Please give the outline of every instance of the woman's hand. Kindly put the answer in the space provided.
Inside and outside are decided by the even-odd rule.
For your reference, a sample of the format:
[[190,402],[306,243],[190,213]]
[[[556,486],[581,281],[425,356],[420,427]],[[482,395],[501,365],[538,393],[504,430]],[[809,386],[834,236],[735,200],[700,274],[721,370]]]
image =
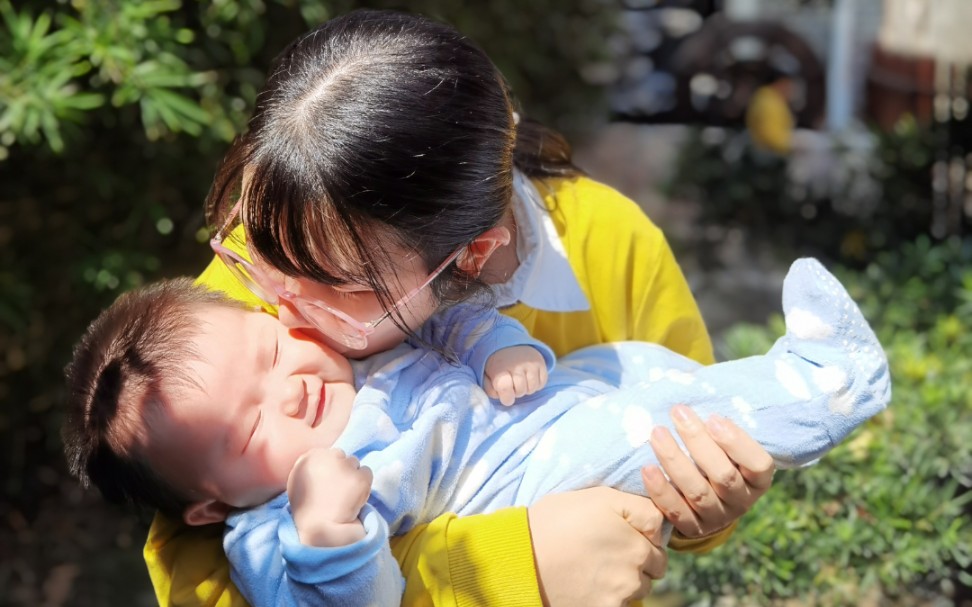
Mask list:
[[652,581],[663,576],[667,568],[667,554],[662,541],[663,515],[649,499],[608,488],[599,487],[544,496],[527,510],[541,594],[545,605],[551,607],[574,606],[619,606],[632,599],[642,598],[650,592]]
[[704,422],[687,406],[676,405],[671,414],[680,437],[691,455],[691,459],[684,454],[669,431],[658,426],[651,433],[651,444],[662,466],[646,466],[641,472],[649,496],[665,516],[684,537],[693,538],[709,535],[727,527],[743,515],[771,486],[775,465],[770,455],[732,421],[715,415]]

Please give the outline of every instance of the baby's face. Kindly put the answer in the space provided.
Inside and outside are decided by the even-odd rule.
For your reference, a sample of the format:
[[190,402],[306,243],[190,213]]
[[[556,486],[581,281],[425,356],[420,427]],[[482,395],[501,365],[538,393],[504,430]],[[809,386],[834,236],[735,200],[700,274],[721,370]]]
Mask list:
[[[229,307],[207,306],[196,313],[202,330],[192,343],[195,349],[187,372],[198,383],[167,389],[174,395],[158,423],[152,426],[144,448],[162,476],[204,498],[212,498],[234,507],[256,506],[285,490],[289,473],[299,457],[313,447],[330,447],[346,426],[355,395],[352,371],[347,359],[323,345],[289,329],[268,314]],[[154,445],[150,436],[166,437]]]

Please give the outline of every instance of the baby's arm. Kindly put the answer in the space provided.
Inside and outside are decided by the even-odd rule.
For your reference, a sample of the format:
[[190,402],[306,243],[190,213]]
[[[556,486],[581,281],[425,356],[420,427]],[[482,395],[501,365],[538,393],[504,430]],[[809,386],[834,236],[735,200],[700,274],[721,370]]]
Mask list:
[[418,334],[420,339],[448,354],[455,354],[460,362],[472,368],[480,385],[491,398],[499,398],[504,405],[512,404],[514,398],[533,393],[545,385],[548,371],[552,370],[557,358],[548,346],[532,337],[518,321],[500,314],[495,308],[466,304],[460,304],[437,313],[424,324]]
[[367,502],[372,478],[371,471],[337,449],[315,449],[299,459],[289,477],[287,494],[250,511],[229,517],[224,547],[231,564],[231,577],[251,604],[283,606],[318,604],[364,605],[399,605],[405,583],[388,545],[389,532],[384,518]]

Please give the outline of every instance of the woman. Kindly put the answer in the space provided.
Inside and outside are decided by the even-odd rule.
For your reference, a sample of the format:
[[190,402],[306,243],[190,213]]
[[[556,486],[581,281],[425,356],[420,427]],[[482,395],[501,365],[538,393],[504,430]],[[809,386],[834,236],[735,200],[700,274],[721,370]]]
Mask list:
[[[560,355],[589,344],[624,339],[654,341],[707,364],[712,361],[711,346],[693,298],[662,234],[629,199],[585,177],[571,164],[569,147],[559,135],[517,116],[508,87],[486,55],[452,28],[415,16],[392,12],[358,11],[330,21],[292,43],[279,58],[261,94],[248,132],[234,143],[216,177],[208,205],[210,223],[232,227],[239,216],[244,227],[213,243],[221,254],[200,278],[203,283],[276,310],[292,329],[310,332],[348,356],[360,357],[395,346],[440,307],[485,294]],[[655,502],[601,488],[551,496],[531,507],[460,519],[447,515],[396,540],[394,549],[408,583],[402,604],[612,605],[647,594],[652,579],[662,576],[667,560],[656,534],[663,513],[681,533],[671,544],[678,549],[705,549],[723,541],[735,520],[769,487],[773,471],[770,456],[736,427],[721,435],[691,416],[675,422],[698,467],[681,452],[668,432],[655,431],[652,443],[678,491],[655,469],[645,470],[645,483]],[[211,537],[208,551],[184,529],[157,518],[146,546],[146,557],[160,600],[166,604],[238,603]]]

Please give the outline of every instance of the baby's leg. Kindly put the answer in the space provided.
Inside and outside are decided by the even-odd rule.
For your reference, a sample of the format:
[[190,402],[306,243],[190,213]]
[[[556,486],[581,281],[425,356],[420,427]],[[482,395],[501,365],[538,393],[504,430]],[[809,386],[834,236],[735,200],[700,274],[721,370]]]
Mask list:
[[765,447],[782,468],[812,463],[859,425],[885,407],[890,399],[890,382],[885,354],[870,328],[839,282],[814,260],[795,261],[784,282],[783,303],[787,331],[766,355],[701,367],[666,350],[632,342],[615,345],[617,359],[642,367],[644,382],[590,400],[569,410],[545,433],[531,457],[532,462],[521,486],[522,504],[548,492],[602,484],[642,493],[640,466],[656,461],[647,441],[653,425],[670,426],[669,409],[680,402],[690,406],[704,418],[715,413],[732,419]]
[[657,344],[631,341],[633,342],[616,342],[587,347],[568,354],[558,359],[557,367],[561,369],[568,368],[593,377],[617,389],[635,388],[643,390],[646,382],[652,383],[660,379],[664,375],[671,377],[681,374],[691,374],[703,367],[701,363],[671,351]]

